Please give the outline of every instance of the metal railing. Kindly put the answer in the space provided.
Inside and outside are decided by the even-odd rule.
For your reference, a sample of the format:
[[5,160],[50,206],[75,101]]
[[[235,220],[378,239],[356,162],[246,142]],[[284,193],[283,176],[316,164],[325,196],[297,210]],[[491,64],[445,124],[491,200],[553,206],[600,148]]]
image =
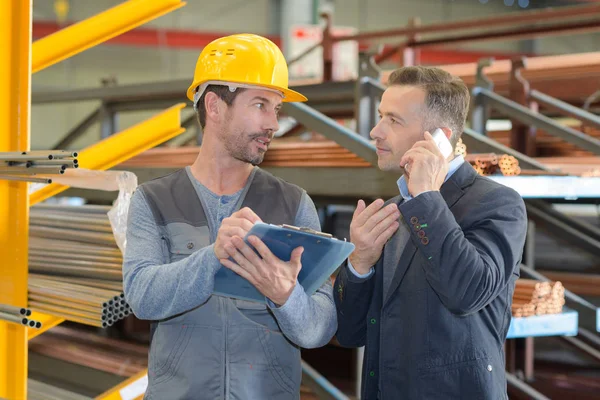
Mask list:
[[[561,138],[566,141],[591,152],[600,155],[600,140],[599,140],[584,133],[562,125],[550,118],[542,114],[534,112],[520,104],[501,96],[486,88],[480,87],[474,87],[472,93],[477,107],[485,107],[489,109],[496,109],[504,114],[525,124],[537,127],[554,136]],[[484,126],[487,120],[485,112],[478,112],[474,109],[474,116],[473,125],[479,127]],[[486,120],[475,120],[476,117]]]
[[306,105],[302,103],[284,103],[282,110],[284,113],[292,117],[307,128],[316,131],[339,144],[365,160],[374,166],[377,166],[377,160],[376,149],[374,145],[366,139],[355,132],[341,125],[334,120]]
[[560,112],[564,115],[577,119],[587,125],[600,129],[600,117],[583,109],[579,108],[534,89],[529,91],[529,98],[535,101],[549,109]]
[[338,389],[316,370],[303,360],[301,361],[302,367],[302,383],[309,387],[318,397],[319,399],[326,400],[349,400],[351,399]]

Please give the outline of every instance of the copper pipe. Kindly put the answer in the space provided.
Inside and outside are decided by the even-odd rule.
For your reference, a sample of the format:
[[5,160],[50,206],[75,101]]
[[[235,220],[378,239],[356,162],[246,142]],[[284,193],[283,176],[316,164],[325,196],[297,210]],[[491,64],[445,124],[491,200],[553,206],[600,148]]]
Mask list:
[[512,313],[514,317],[525,317],[535,315],[541,315],[558,313],[562,312],[562,307],[565,303],[564,296],[564,288],[560,281],[548,282],[544,282],[528,279],[518,279],[516,282],[514,294],[513,293]]

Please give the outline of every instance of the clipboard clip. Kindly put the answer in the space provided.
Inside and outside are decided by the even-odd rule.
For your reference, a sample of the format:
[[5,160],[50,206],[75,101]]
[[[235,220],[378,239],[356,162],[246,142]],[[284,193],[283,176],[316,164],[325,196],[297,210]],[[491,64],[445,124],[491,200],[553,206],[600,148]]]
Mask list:
[[283,224],[282,227],[285,228],[294,230],[308,233],[328,238],[333,238],[333,235],[326,233],[317,231],[307,227],[296,227],[291,225]]

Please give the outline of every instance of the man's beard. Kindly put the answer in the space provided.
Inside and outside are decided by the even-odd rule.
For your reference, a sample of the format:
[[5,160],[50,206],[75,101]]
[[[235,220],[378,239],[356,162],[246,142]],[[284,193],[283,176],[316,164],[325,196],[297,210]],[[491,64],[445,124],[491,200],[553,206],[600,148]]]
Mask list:
[[268,140],[272,139],[272,135],[267,132],[263,132],[261,133],[256,133],[248,135],[244,134],[238,135],[231,135],[225,142],[225,147],[232,157],[236,159],[253,165],[254,166],[259,165],[263,161],[266,151],[257,150],[259,152],[253,152],[253,143],[255,139],[264,138]]

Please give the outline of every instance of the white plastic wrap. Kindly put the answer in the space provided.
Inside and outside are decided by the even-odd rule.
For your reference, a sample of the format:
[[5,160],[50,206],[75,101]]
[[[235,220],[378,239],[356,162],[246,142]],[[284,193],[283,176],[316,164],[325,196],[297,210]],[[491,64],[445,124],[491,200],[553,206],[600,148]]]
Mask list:
[[[111,191],[119,190],[119,194],[112,207],[107,214],[110,222],[115,240],[123,254],[126,246],[126,233],[128,212],[131,198],[138,184],[137,176],[133,173],[128,171],[100,171],[77,168],[77,169],[68,168],[63,175],[51,175],[53,183],[65,185],[78,188]],[[30,191],[35,191],[46,184],[36,185],[31,184]]]

